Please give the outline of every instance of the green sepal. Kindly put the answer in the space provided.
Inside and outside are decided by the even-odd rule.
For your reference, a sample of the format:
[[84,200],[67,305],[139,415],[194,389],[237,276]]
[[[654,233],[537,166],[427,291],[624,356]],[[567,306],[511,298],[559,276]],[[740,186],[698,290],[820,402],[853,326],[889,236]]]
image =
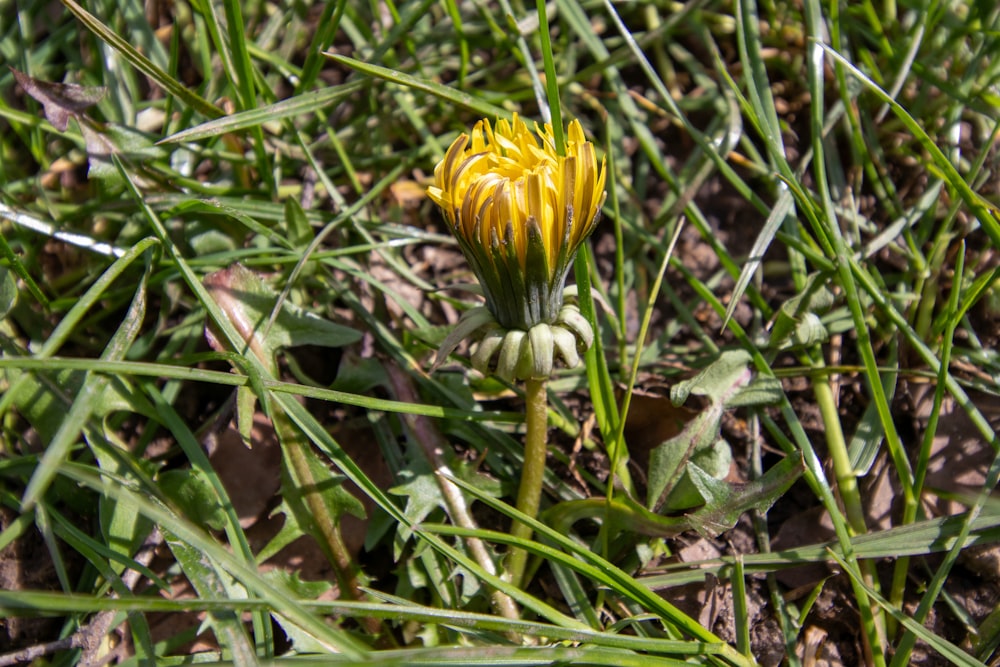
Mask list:
[[594,332],[589,322],[581,313],[578,306],[571,304],[567,304],[562,307],[559,314],[558,323],[575,335],[578,342],[578,351],[585,352],[593,344],[594,338]]
[[578,340],[574,333],[562,326],[558,325],[552,325],[551,330],[555,350],[563,360],[565,364],[568,368],[573,368],[577,366],[580,361]]
[[525,332],[520,330],[511,330],[506,333],[499,355],[496,372],[496,375],[505,381],[510,382],[514,380],[518,374],[519,367],[526,336]]
[[480,306],[469,310],[464,313],[454,328],[448,335],[439,347],[435,360],[431,368],[431,372],[437,369],[457,347],[461,341],[487,326],[496,324],[493,316],[487,307]]
[[[540,323],[528,328],[505,328],[498,323],[488,306],[475,308],[466,312],[440,346],[432,370],[436,369],[465,337],[480,338],[470,358],[473,367],[485,375],[493,374],[505,381],[548,378],[552,373],[560,357],[567,368],[573,368],[580,363],[580,354],[588,349],[593,342],[594,334],[589,323],[580,313],[575,303],[565,303],[559,310],[559,317],[556,323]],[[575,287],[565,288],[565,294],[574,299],[576,291]],[[567,298],[560,292],[560,300]],[[497,357],[495,368],[492,362]]]
[[471,358],[472,367],[487,376],[491,371],[491,362],[493,357],[501,347],[503,343],[506,331],[498,327],[490,330],[483,336]]
[[504,242],[493,231],[490,250],[493,264],[496,270],[497,280],[495,285],[490,286],[489,290],[492,294],[492,303],[488,303],[500,325],[508,329],[524,329],[523,323],[527,318],[523,303],[525,290],[524,279],[513,245],[512,228],[508,227]]
[[561,284],[552,285],[552,270],[544,243],[541,229],[537,221],[532,217],[527,220],[527,245],[525,274],[529,288],[528,297],[533,324],[554,322],[562,304]]
[[529,330],[528,335],[530,346],[530,379],[547,379],[553,371],[554,343],[551,327],[545,323],[536,325]]

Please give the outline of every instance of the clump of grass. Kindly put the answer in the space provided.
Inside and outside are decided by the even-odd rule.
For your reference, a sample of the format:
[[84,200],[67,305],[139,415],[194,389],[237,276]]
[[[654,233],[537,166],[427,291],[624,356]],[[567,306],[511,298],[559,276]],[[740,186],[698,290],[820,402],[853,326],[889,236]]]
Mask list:
[[[984,3],[947,3],[927,12],[892,2],[625,4],[567,1],[541,6],[438,3],[171,4],[146,10],[64,0],[64,12],[33,4],[0,19],[0,54],[14,71],[0,71],[0,360],[1,563],[34,548],[49,574],[4,582],[0,606],[22,654],[0,656],[0,664],[44,655],[58,663],[187,662],[196,631],[157,625],[158,613],[196,618],[210,659],[250,663],[321,654],[325,660],[449,664],[575,661],[588,664],[770,663],[775,654],[800,665],[824,598],[859,625],[857,637],[830,637],[841,659],[880,665],[990,662],[1000,642],[996,615],[973,607],[961,584],[962,555],[994,539],[999,520],[989,498],[1000,476],[1000,449],[988,401],[997,391],[997,91],[1000,12]],[[515,113],[558,125],[578,117],[607,156],[608,190],[603,222],[575,266],[581,310],[599,333],[583,367],[549,382],[551,442],[541,522],[511,508],[521,465],[522,397],[515,388],[454,363],[429,375],[431,351],[474,299],[451,287],[469,279],[453,241],[424,193],[430,171],[456,135],[478,119]],[[754,381],[717,406],[742,481],[764,480],[785,459],[802,462],[801,483],[752,514],[754,549],[705,561],[697,571],[671,563],[676,523],[641,503],[652,473],[635,431],[638,391],[693,377],[736,348],[747,354]],[[287,457],[271,471],[282,478],[264,504],[282,527],[263,537],[235,509],[235,490],[210,451],[223,431],[259,445],[270,427]],[[705,627],[670,601],[709,571],[721,580],[734,622]],[[830,517],[833,538],[771,553],[772,535],[803,501]],[[960,436],[941,423],[955,424],[980,461],[962,492],[935,487],[938,448]],[[299,538],[315,541],[337,575],[317,584],[266,562]],[[803,562],[835,564],[838,573],[791,600],[776,575]],[[500,556],[510,547],[527,549],[532,586],[516,587],[500,576]],[[890,520],[877,522],[870,509],[875,479],[892,487]],[[532,527],[531,541],[491,530],[512,518]],[[939,498],[962,510],[951,518],[931,512]],[[254,286],[224,280],[238,263]],[[711,530],[689,514],[682,526]],[[26,619],[56,618],[56,629]]]

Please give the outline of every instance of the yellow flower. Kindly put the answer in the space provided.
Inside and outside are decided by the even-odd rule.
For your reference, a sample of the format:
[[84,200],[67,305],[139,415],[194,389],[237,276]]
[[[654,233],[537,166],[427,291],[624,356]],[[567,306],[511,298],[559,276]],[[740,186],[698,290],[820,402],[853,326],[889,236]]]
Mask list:
[[494,128],[486,119],[477,123],[470,137],[462,134],[450,147],[443,161],[435,168],[435,185],[428,189],[429,196],[442,209],[461,248],[481,284],[488,308],[502,328],[527,331],[539,323],[552,324],[559,318],[566,276],[578,249],[596,225],[605,196],[605,163],[598,163],[594,146],[586,139],[579,121],[569,123],[564,156],[557,152],[551,126],[531,131],[516,114],[512,121],[498,120]]

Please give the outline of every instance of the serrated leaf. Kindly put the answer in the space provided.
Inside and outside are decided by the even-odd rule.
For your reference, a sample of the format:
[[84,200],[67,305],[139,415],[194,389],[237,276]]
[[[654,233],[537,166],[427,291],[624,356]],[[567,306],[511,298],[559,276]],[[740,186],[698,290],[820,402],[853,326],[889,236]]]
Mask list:
[[296,540],[308,534],[298,523],[295,513],[286,500],[282,499],[277,508],[271,513],[272,517],[279,514],[285,515],[284,521],[280,530],[260,551],[256,556],[256,560],[259,565],[269,559]]
[[802,458],[786,458],[767,472],[761,479],[742,484],[729,484],[710,475],[696,465],[689,466],[692,483],[698,488],[698,493],[709,500],[702,509],[680,516],[663,516],[650,511],[627,495],[617,495],[610,501],[601,497],[561,503],[547,512],[547,520],[558,530],[567,531],[570,524],[585,517],[603,516],[609,525],[621,530],[629,530],[649,536],[669,537],[678,535],[688,530],[694,530],[706,537],[712,538],[733,527],[744,512],[751,510],[765,511],[788,490],[804,469]]
[[712,404],[687,424],[681,433],[659,445],[651,451],[649,464],[647,505],[651,510],[662,513],[691,507],[700,503],[696,497],[692,497],[690,486],[682,489],[682,481],[685,477],[690,460],[701,450],[715,448],[719,440],[720,425],[723,408],[722,404]]
[[[308,600],[315,600],[332,589],[333,585],[328,581],[305,581],[300,578],[297,572],[277,568],[264,572],[264,578],[279,585],[295,594],[299,599]],[[291,644],[295,654],[329,654],[329,649],[295,624],[289,622],[280,614],[273,614],[272,617],[281,627]]]
[[[424,471],[420,472],[412,470],[400,470],[399,477],[405,481],[388,490],[392,495],[406,497],[407,501],[403,511],[408,520],[410,525],[417,525],[436,509],[446,506],[440,487],[433,472],[429,471],[424,465]],[[404,524],[400,523],[397,528],[397,538],[394,548],[394,558],[398,560],[403,546],[413,532]]]
[[680,433],[651,449],[648,474],[647,508],[657,512],[674,511],[687,508],[699,503],[698,495],[690,485],[685,488],[682,484],[689,461],[700,458],[703,464],[710,463],[713,470],[732,458],[728,445],[719,437],[722,415],[728,402],[750,381],[751,375],[747,367],[751,357],[745,350],[734,350],[721,353],[720,357],[694,377],[671,388],[671,398],[675,405],[681,405],[691,394],[708,396],[710,405],[686,424]]
[[197,524],[210,526],[213,530],[221,530],[226,525],[226,513],[220,505],[214,488],[202,472],[196,469],[163,471],[157,478],[158,484],[164,495],[180,509],[183,514]]
[[725,402],[728,409],[743,407],[756,407],[779,404],[784,396],[784,389],[780,380],[774,377],[757,376],[746,386]]
[[679,383],[671,388],[671,400],[676,405],[682,405],[690,395],[706,396],[714,403],[724,404],[751,380],[748,366],[751,360],[750,354],[743,349],[723,351],[717,359],[691,379]]
[[704,496],[702,487],[695,483],[692,477],[692,469],[697,468],[699,473],[706,474],[716,480],[722,480],[728,475],[732,462],[732,448],[726,440],[719,438],[710,446],[698,448],[691,456],[677,484],[670,492],[659,511],[663,513],[671,513],[713,503],[713,498]]
[[282,489],[282,496],[296,515],[299,525],[309,532],[315,529],[311,514],[304,500],[306,493],[319,493],[331,516],[338,518],[345,514],[350,514],[360,519],[365,519],[367,515],[361,501],[343,487],[344,476],[334,474],[313,449],[306,449],[306,459],[312,479],[311,485],[301,480],[293,479],[289,476],[295,474],[292,466],[286,465],[287,476],[283,476]]
[[[164,538],[189,581],[200,596],[208,598],[246,598],[246,591],[235,582],[233,578],[202,552],[174,535],[167,527],[161,526]],[[232,609],[215,609],[208,613],[207,620],[225,653],[235,664],[252,666],[258,664],[255,651],[247,636],[246,631],[237,612]]]
[[228,268],[209,275],[204,280],[205,286],[215,301],[262,361],[271,360],[278,349],[308,344],[333,347],[350,344],[360,339],[361,335],[358,331],[323,319],[285,300],[272,324],[268,329],[267,324],[278,301],[278,294],[267,285],[258,275],[237,263]]
[[337,562],[337,545],[342,543],[340,532],[340,519],[345,514],[350,514],[360,519],[366,518],[366,512],[361,502],[343,487],[344,477],[333,473],[284,413],[276,412],[274,416],[275,428],[282,446],[282,475],[281,494],[288,509],[287,516],[293,517],[298,527],[313,538],[333,563]]
[[685,518],[691,529],[706,537],[714,537],[733,527],[743,513],[752,510],[764,512],[789,489],[805,468],[801,459],[788,457],[773,467],[761,478],[744,484],[730,484],[715,478],[696,466],[689,467],[691,479],[702,495],[709,499],[704,508],[690,514]]
[[[826,333],[818,319],[817,315],[828,311],[834,302],[834,296],[829,287],[829,276],[822,273],[813,273],[808,276],[806,284],[801,292],[784,303],[775,315],[768,342],[769,346],[773,348],[781,347],[790,341],[796,344],[805,344],[822,338]],[[816,331],[817,323],[822,330]]]

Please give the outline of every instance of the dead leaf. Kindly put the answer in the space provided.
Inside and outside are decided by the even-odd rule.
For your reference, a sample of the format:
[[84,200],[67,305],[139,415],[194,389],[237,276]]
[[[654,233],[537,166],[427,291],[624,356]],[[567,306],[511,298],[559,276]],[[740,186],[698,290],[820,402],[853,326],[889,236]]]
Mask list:
[[[815,506],[792,516],[783,522],[772,540],[771,547],[772,551],[780,551],[792,549],[799,546],[823,543],[835,538],[835,532],[829,514],[823,506]],[[821,581],[830,575],[831,570],[828,564],[823,562],[811,562],[798,567],[778,570],[775,575],[779,582],[791,591],[789,598],[794,599],[807,594]]]
[[[947,395],[942,404],[936,432],[933,438],[923,501],[929,516],[953,515],[966,510],[960,499],[978,494],[986,480],[987,471],[996,454],[963,409]],[[930,384],[910,385],[910,390],[914,406],[914,413],[921,430],[921,438],[933,405],[934,386]],[[995,429],[1000,427],[1000,398],[971,390],[968,396]],[[942,496],[958,496],[951,499]]]
[[77,84],[48,82],[37,79],[10,67],[17,82],[28,95],[42,104],[45,117],[58,131],[66,131],[70,117],[79,119],[83,111],[97,103],[107,92],[107,88],[82,86]]
[[395,202],[399,206],[406,208],[418,206],[426,197],[426,189],[414,180],[404,179],[395,182],[390,185],[390,191]]
[[268,508],[280,485],[281,463],[279,446],[269,419],[259,412],[254,416],[252,434],[252,449],[246,446],[236,428],[231,427],[219,434],[216,447],[211,456],[212,465],[218,474],[237,513],[242,527],[246,529],[258,521]]
[[649,455],[652,449],[680,434],[686,425],[698,415],[698,411],[684,406],[675,406],[668,395],[663,395],[649,391],[636,390],[632,397],[624,431],[629,450],[629,455],[644,474],[648,467]]

